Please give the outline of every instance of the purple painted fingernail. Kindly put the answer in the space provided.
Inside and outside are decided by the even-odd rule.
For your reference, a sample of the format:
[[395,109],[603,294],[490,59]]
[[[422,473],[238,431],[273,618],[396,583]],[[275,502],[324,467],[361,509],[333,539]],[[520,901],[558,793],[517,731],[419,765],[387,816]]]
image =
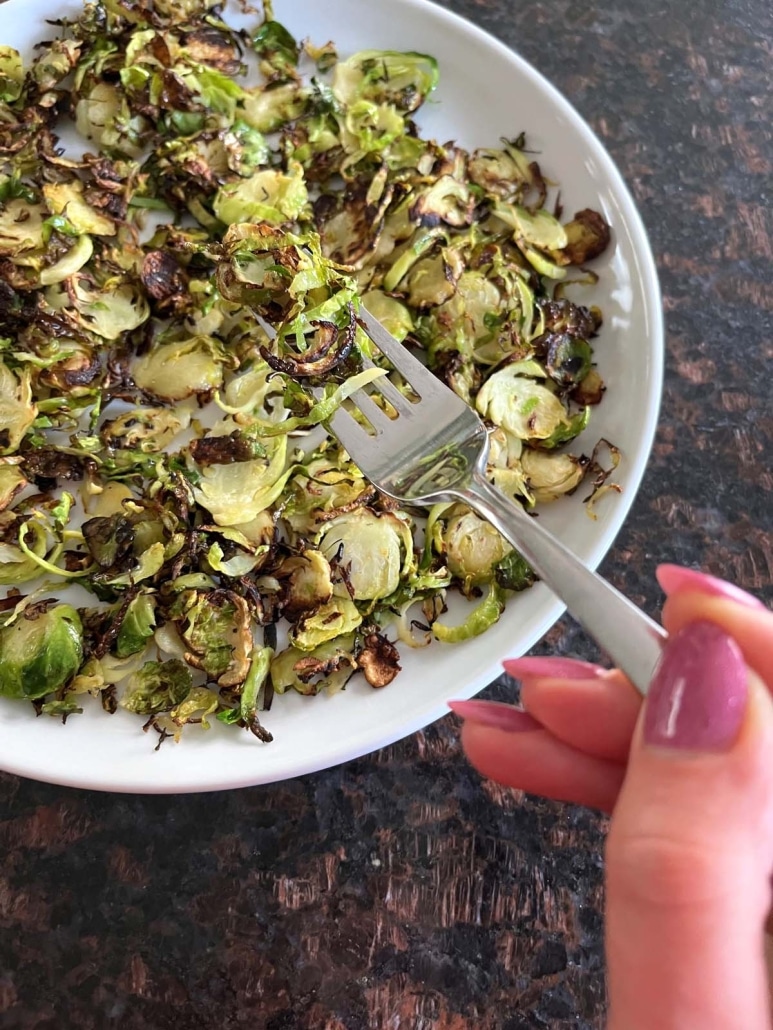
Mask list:
[[645,744],[668,749],[719,752],[728,750],[736,739],[744,717],[748,694],[748,672],[738,644],[715,624],[703,621],[688,625],[668,640],[655,672],[646,703],[643,733]]
[[767,610],[765,605],[756,598],[732,584],[699,571],[665,563],[657,568],[656,577],[662,589],[668,596],[681,592],[696,592],[711,596],[723,598],[751,608]]
[[545,678],[587,680],[602,676],[607,670],[597,665],[574,659],[558,657],[534,657],[528,656],[516,659],[508,659],[503,662],[503,667],[508,674],[517,679],[534,678]]
[[449,706],[454,713],[463,719],[481,725],[510,732],[519,732],[542,729],[542,725],[526,712],[511,705],[495,702],[478,700],[450,701]]

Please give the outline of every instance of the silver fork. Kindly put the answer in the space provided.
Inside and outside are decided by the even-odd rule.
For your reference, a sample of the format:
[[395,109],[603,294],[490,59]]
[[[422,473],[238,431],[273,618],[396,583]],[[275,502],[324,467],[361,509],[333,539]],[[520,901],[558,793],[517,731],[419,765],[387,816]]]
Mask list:
[[362,389],[350,397],[372,428],[372,435],[347,411],[339,407],[327,425],[363,473],[381,492],[403,504],[427,506],[440,502],[462,501],[486,519],[523,555],[535,571],[644,696],[668,634],[609,583],[588,568],[520,506],[511,502],[487,480],[485,473],[489,447],[488,432],[476,413],[433,374],[362,307],[358,319],[364,331],[419,398],[415,403],[405,396],[383,375],[371,384],[398,413],[393,419]]

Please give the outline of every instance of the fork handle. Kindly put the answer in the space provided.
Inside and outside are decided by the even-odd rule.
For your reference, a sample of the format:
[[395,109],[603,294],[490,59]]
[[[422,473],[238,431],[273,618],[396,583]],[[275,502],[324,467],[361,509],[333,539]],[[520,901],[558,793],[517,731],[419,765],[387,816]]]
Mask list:
[[646,694],[667,633],[608,582],[585,566],[579,559],[519,506],[509,500],[476,469],[465,488],[453,492],[490,522],[520,552],[550,589],[563,601],[574,617],[627,676],[642,695]]

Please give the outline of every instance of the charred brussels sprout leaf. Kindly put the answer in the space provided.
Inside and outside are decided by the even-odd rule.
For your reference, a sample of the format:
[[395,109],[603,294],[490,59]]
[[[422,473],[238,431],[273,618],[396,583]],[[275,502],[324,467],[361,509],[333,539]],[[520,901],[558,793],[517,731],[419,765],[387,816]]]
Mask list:
[[562,387],[578,385],[590,372],[592,361],[592,349],[585,340],[565,334],[548,334],[544,341],[547,350],[546,359],[546,368],[551,378]]
[[601,255],[609,245],[611,237],[610,228],[601,214],[590,209],[586,209],[575,214],[573,220],[565,226],[566,239],[555,257],[562,264],[581,265]]
[[494,565],[494,573],[497,584],[504,589],[519,592],[532,586],[537,578],[533,570],[526,560],[515,549]]
[[134,530],[126,517],[120,514],[115,514],[109,517],[97,517],[89,520],[84,524],[82,529],[87,548],[97,565],[103,569],[113,568],[131,553],[134,537]]
[[165,662],[147,662],[130,677],[120,701],[120,706],[131,712],[142,715],[149,715],[170,711],[185,701],[192,689],[192,674],[186,664],[176,659],[172,659]]
[[6,697],[32,700],[44,697],[64,687],[77,672],[83,659],[82,624],[77,611],[69,605],[62,604],[51,608],[30,609],[10,625],[0,629],[0,694]]

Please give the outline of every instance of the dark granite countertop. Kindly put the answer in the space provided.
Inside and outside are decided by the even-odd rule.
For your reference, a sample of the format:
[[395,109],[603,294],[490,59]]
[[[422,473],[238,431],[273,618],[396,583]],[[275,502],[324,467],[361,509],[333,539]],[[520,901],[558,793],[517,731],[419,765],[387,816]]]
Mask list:
[[[0,776],[0,1005],[3,1027],[25,1030],[226,1030],[247,1025],[264,1030],[504,1030],[598,1028],[604,1023],[601,850],[605,823],[591,812],[528,798],[481,783],[460,754],[454,722],[446,720],[390,749],[334,770],[283,784],[218,795],[146,798],[81,792]],[[640,203],[661,271],[668,322],[667,374],[660,432],[643,489],[602,572],[653,614],[660,601],[652,570],[664,559],[703,567],[773,599],[773,389],[771,385],[773,217],[769,203],[773,157],[770,80],[773,12],[768,0],[531,0],[452,0],[446,4],[515,47],[565,92],[604,140]],[[541,648],[590,658],[593,648],[567,619],[554,628]],[[502,682],[489,695],[513,696]]]

